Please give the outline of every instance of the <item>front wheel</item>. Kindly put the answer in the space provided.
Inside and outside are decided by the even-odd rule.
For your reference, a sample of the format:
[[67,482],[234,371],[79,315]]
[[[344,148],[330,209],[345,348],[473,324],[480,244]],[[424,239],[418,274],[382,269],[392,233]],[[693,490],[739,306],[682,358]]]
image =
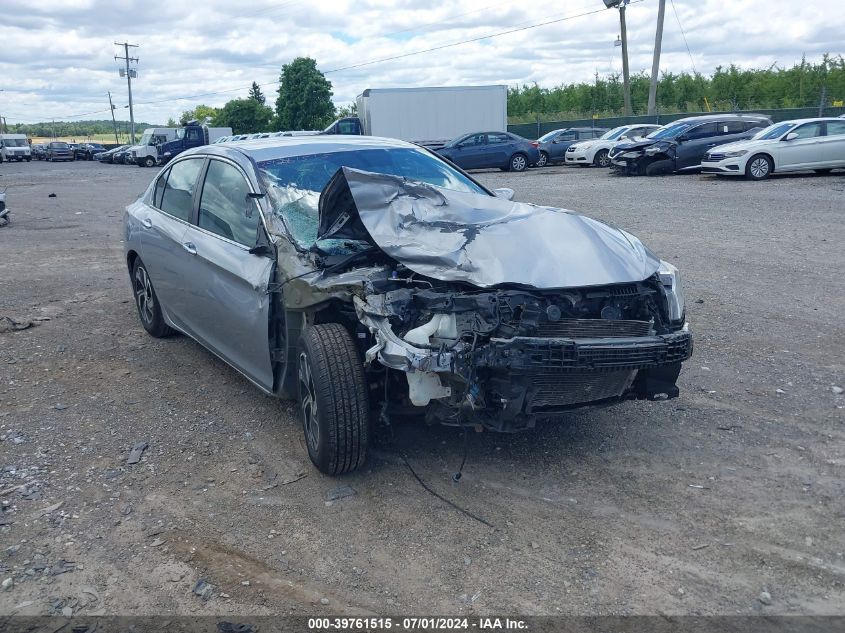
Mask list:
[[154,158],[150,156],[149,156],[145,158],[143,163],[145,167],[149,168],[154,167],[156,162]]
[[509,170],[516,172],[521,172],[525,170],[527,166],[527,157],[523,154],[519,153],[513,155],[510,160],[509,165]]
[[330,475],[338,475],[355,470],[365,462],[369,438],[369,405],[362,360],[349,332],[341,324],[329,323],[306,327],[300,338],[298,358],[298,377],[300,409],[307,448],[310,459],[321,472]]
[[547,152],[541,151],[540,153],[540,157],[536,164],[536,167],[543,167],[547,165],[549,160],[549,156]]
[[600,150],[594,157],[593,164],[597,167],[606,168],[610,166],[611,162],[608,150]]
[[141,260],[137,258],[132,269],[132,283],[136,305],[142,325],[149,334],[156,338],[163,338],[174,332],[165,322],[160,308],[159,302],[146,267]]
[[773,170],[773,165],[771,160],[767,155],[759,154],[751,157],[747,164],[745,172],[748,179],[753,180],[762,180],[770,176],[770,175]]

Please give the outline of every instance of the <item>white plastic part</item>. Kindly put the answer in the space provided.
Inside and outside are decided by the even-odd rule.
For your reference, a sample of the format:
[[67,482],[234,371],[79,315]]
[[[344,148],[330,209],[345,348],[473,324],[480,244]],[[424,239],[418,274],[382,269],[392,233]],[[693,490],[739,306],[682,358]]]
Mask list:
[[[451,387],[443,386],[436,372],[410,371],[406,373],[409,387],[409,398],[414,406],[427,406],[431,400],[451,396]],[[454,315],[437,314],[427,323],[411,330],[404,336],[404,340],[415,345],[429,345],[432,337],[453,340],[457,338],[456,320]]]

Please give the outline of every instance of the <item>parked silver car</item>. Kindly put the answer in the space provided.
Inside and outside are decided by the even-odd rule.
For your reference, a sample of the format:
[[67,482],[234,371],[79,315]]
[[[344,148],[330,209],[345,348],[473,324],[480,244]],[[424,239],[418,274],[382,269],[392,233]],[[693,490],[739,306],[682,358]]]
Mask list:
[[269,394],[298,396],[309,457],[320,470],[333,475],[356,469],[365,460],[372,421],[415,412],[439,423],[500,431],[518,431],[570,408],[635,399],[663,399],[678,396],[676,381],[682,362],[693,352],[678,272],[626,232],[569,211],[514,202],[512,190],[489,191],[459,169],[416,145],[371,137],[310,136],[211,145],[185,151],[163,169],[125,215],[125,255],[141,324],[157,338],[176,330],[193,337]]

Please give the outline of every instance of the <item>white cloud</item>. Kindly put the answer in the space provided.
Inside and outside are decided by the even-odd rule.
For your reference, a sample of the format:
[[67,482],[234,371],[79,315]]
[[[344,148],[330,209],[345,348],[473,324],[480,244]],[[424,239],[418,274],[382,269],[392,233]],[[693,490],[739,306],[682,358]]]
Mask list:
[[[206,0],[200,4],[181,0],[45,0],[36,4],[28,0],[5,0],[0,61],[0,113],[11,122],[40,120],[92,112],[87,118],[106,118],[108,89],[125,115],[126,83],[118,77],[115,41],[138,43],[138,79],[133,84],[137,120],[161,122],[200,102],[220,106],[229,99],[244,96],[251,82],[275,82],[281,65],[300,55],[313,56],[324,71],[436,47],[596,10],[590,15],[385,62],[329,73],[337,103],[349,102],[366,87],[535,82],[547,86],[590,80],[594,74],[620,70],[619,50],[612,45],[619,31],[617,12],[602,10],[601,0],[568,0],[558,3],[520,3],[468,0],[459,4],[445,0],[373,0],[318,3],[308,0],[264,0],[238,4],[227,0]],[[836,0],[816,0],[798,5],[793,0],[674,0],[697,70],[710,73],[716,66],[734,63],[748,67],[789,66],[805,54],[812,60],[826,52],[842,54],[845,16]],[[645,0],[628,8],[631,71],[650,69],[657,1]],[[670,3],[666,15],[662,69],[678,72],[693,68]],[[272,102],[274,86],[263,89]]]

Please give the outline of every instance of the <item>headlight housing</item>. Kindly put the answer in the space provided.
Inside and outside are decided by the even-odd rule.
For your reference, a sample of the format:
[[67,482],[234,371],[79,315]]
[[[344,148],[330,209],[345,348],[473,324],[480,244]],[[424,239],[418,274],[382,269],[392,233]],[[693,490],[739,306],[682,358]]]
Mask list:
[[655,154],[659,152],[663,151],[663,147],[659,145],[654,145],[647,147],[644,151],[648,154]]
[[663,260],[661,260],[658,272],[661,284],[663,285],[667,299],[669,317],[672,322],[679,322],[683,321],[685,313],[685,304],[681,284],[680,274],[677,268],[673,265]]
[[742,156],[748,153],[748,150],[738,150],[734,151],[724,152],[723,155],[726,158],[733,158]]
[[626,152],[621,155],[622,158],[636,158],[640,157],[643,153],[636,151],[628,151],[630,152]]

